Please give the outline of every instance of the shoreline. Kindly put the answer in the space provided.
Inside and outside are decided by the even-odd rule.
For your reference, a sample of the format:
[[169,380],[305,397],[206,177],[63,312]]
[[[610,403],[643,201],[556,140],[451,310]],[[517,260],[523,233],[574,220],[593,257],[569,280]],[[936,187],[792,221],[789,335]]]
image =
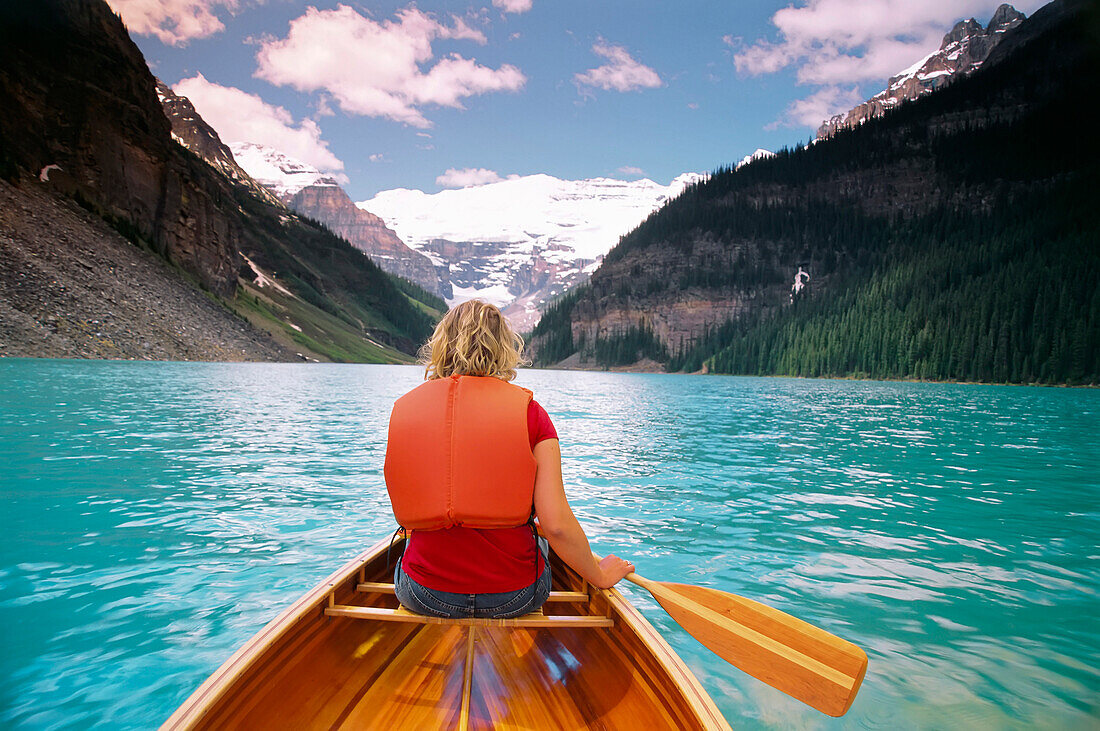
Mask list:
[[[1100,389],[1100,384],[1030,383],[964,381],[908,378],[878,378],[828,375],[812,376],[802,376],[782,374],[740,374],[692,372],[669,372],[628,367],[602,368],[558,367],[550,366],[524,369],[567,372],[614,373],[620,374],[750,378],[764,378],[806,380],[823,380],[889,383],[911,383],[949,385]],[[417,365],[414,363],[390,363],[311,361],[299,358],[286,360],[218,360],[200,359],[108,358],[69,356],[29,356],[0,353],[0,360],[50,360],[125,363],[123,362],[166,363],[255,364],[296,365]]]

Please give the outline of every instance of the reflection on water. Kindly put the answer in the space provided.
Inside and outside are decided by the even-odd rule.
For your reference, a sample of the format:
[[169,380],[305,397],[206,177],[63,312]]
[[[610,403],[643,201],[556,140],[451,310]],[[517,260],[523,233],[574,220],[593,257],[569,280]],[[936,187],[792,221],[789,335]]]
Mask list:
[[[1095,727],[1100,717],[1100,582],[1099,393],[1086,390],[526,371],[519,378],[549,411],[561,435],[569,495],[598,550],[629,555],[650,578],[712,585],[763,601],[853,640],[868,651],[871,669],[844,727]],[[420,381],[415,367],[85,362],[0,360],[0,529],[1,725],[34,728],[68,725],[145,728],[158,723],[244,640],[336,565],[394,527],[381,477],[386,425],[392,399]],[[644,592],[627,586],[626,592],[679,649],[734,725],[812,728],[836,723],[725,665],[681,631]]]

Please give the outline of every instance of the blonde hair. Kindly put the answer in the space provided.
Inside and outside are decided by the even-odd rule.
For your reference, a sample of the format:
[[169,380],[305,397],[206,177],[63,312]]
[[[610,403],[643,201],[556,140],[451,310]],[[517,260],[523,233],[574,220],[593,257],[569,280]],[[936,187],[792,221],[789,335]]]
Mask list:
[[497,307],[479,300],[470,300],[451,309],[437,325],[433,334],[419,351],[419,363],[425,366],[425,379],[430,380],[457,375],[492,376],[509,382],[516,377],[516,367],[529,364],[522,357],[523,341]]

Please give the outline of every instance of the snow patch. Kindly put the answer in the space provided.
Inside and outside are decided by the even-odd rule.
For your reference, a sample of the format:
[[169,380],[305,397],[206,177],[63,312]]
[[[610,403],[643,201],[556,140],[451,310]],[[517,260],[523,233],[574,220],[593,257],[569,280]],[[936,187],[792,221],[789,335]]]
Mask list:
[[607,178],[563,180],[544,174],[519,177],[488,184],[427,194],[420,190],[398,189],[384,191],[356,205],[377,215],[409,245],[419,250],[432,240],[513,244],[512,251],[529,255],[537,249],[557,249],[571,258],[594,259],[604,254],[651,213],[706,176],[687,172],[664,186],[646,178],[630,182]]
[[50,171],[55,170],[62,171],[62,169],[59,165],[55,164],[49,164],[42,168],[40,172],[39,178],[40,182],[49,182],[49,175]]
[[339,182],[334,178],[301,161],[273,148],[254,143],[242,142],[233,142],[228,145],[238,165],[248,173],[252,178],[282,199],[290,198],[302,189],[311,186],[338,186]]
[[506,285],[497,284],[486,287],[453,287],[453,296],[446,301],[449,308],[468,300],[477,299],[493,304],[500,308],[504,308],[516,298],[508,289]]
[[810,279],[809,273],[804,270],[803,267],[799,266],[798,271],[795,275],[794,281],[792,287],[792,298],[800,292],[801,292]]
[[269,286],[286,295],[293,296],[292,293],[272,278],[267,277],[262,271],[251,259],[240,252],[238,252],[256,275],[255,283],[257,287],[265,287]]
[[776,156],[775,153],[772,152],[763,148],[758,148],[752,153],[744,157],[735,165],[735,169],[739,169],[757,160]]

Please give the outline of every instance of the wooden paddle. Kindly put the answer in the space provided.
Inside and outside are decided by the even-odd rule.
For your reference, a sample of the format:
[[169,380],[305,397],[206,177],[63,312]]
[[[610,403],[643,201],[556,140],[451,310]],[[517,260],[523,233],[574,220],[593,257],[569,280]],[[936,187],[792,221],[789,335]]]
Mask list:
[[810,624],[761,603],[715,589],[691,585],[653,581],[632,573],[624,578],[648,591],[676,622],[700,642],[725,660],[756,678],[828,715],[839,717],[849,710],[865,674],[868,661],[865,652],[855,645]]

